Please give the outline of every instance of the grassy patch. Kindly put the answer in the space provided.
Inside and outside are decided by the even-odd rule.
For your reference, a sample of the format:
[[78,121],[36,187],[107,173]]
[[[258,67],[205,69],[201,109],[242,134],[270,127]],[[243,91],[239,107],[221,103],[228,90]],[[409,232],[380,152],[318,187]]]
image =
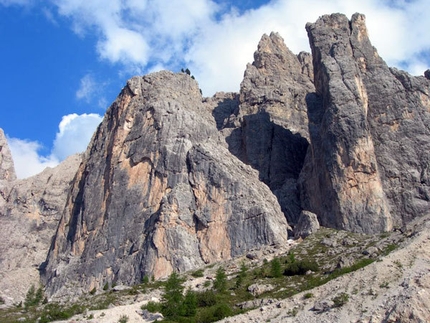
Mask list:
[[191,273],[191,276],[196,277],[194,278],[204,277],[204,270],[202,269],[198,269],[200,270],[197,270]]

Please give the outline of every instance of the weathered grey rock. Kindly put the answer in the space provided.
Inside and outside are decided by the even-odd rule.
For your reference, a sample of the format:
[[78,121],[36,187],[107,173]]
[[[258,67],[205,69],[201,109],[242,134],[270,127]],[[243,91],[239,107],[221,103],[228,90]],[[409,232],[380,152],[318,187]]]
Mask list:
[[308,95],[308,113],[311,144],[301,176],[301,195],[303,208],[318,214],[321,225],[359,232],[369,233],[385,231],[424,213],[430,208],[430,133],[429,129],[430,119],[430,82],[423,77],[413,77],[406,73],[388,68],[369,41],[363,15],[355,14],[350,22],[344,15],[334,14],[321,17],[317,22],[306,26],[312,48],[316,93]]
[[305,238],[310,235],[316,232],[320,227],[318,220],[317,215],[311,212],[307,211],[302,211],[299,217],[298,223],[297,224],[294,229],[294,236],[296,239],[301,238]]
[[69,293],[69,284],[74,284],[73,292],[87,291],[101,288],[105,283],[130,284],[140,282],[143,276],[165,277],[173,271],[186,271],[202,265],[246,254],[249,250],[271,244],[282,244],[286,242],[288,225],[275,198],[267,187],[259,181],[257,172],[234,157],[225,146],[224,138],[219,134],[212,112],[202,100],[198,84],[186,74],[175,74],[165,71],[131,79],[106,114],[91,142],[76,177],[48,257],[43,277],[50,295],[60,296]]
[[308,138],[306,94],[315,90],[311,78],[313,74],[310,54],[302,53],[296,56],[286,47],[281,36],[275,32],[269,35],[263,35],[254,56],[254,62],[247,65],[244,78],[241,87],[239,101],[239,108],[235,110],[236,121],[224,122],[231,128],[229,133],[225,131],[230,151],[241,160],[259,171],[259,179],[267,184],[276,196],[288,221],[292,223],[296,223],[301,210],[298,193],[297,182],[304,160],[308,145]]
[[160,313],[152,313],[145,309],[146,310],[140,310],[136,311],[138,315],[142,316],[142,317],[144,320],[152,322],[160,320],[160,321],[165,317]]
[[354,259],[354,257],[341,256],[338,261],[336,268],[342,269],[343,268],[350,267],[355,264],[356,259]]
[[254,54],[254,62],[247,65],[240,91],[240,116],[252,115],[262,112],[268,113],[271,122],[305,138],[308,138],[306,94],[314,91],[312,59],[310,54],[303,52],[298,55],[293,54],[286,46],[282,37],[277,33],[272,32],[269,36],[263,35]]
[[129,286],[121,285],[117,285],[113,287],[112,290],[117,292],[122,291],[129,290],[132,288]]
[[429,69],[425,71],[424,74],[425,77],[430,80],[430,69]]
[[12,157],[6,138],[2,129],[0,127],[0,184],[1,186],[1,181],[12,181],[16,179],[16,175],[14,167],[14,165]]
[[262,298],[264,299],[255,299],[236,304],[237,307],[244,310],[248,310],[253,308],[265,306],[276,303],[278,301],[275,299],[268,299]]
[[0,209],[0,289],[7,298],[9,304],[18,303],[23,300],[30,286],[39,284],[39,276],[38,267],[44,262],[66,202],[67,195],[72,181],[81,161],[81,155],[72,155],[55,168],[46,168],[42,173],[25,179],[9,182],[7,186],[7,193],[4,197],[6,202]]
[[330,300],[324,300],[316,302],[315,303],[313,307],[312,310],[318,313],[322,313],[328,311],[330,311],[333,306],[334,306],[334,302]]
[[262,284],[256,283],[249,286],[248,286],[247,290],[255,297],[257,297],[262,294],[266,292],[272,291],[275,287],[273,285],[269,284]]

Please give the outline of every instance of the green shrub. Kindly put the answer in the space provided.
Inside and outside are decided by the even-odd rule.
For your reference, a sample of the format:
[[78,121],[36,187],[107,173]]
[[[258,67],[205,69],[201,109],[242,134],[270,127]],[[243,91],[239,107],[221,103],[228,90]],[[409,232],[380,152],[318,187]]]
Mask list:
[[304,298],[307,299],[313,298],[314,295],[312,295],[314,294],[309,292],[304,294]]
[[194,271],[191,275],[196,278],[201,277],[205,276],[204,275],[204,271],[203,269],[199,269],[199,270]]
[[197,305],[199,307],[210,307],[216,304],[216,296],[213,290],[206,290],[206,291],[198,292],[196,293]]
[[225,303],[221,303],[217,305],[214,310],[213,316],[215,319],[216,320],[220,320],[233,314],[233,312],[229,305]]
[[285,262],[288,263],[290,264],[295,263],[296,259],[295,261],[295,256],[293,252],[291,252],[293,251],[289,252],[287,261]]
[[106,282],[103,288],[104,291],[107,291],[109,288],[109,284],[110,283]]
[[142,311],[143,310],[145,309],[152,313],[161,312],[162,307],[161,303],[153,302],[154,301],[150,301],[146,304],[141,306]]
[[343,292],[341,293],[332,299],[332,300],[334,303],[333,307],[340,307],[347,303],[349,300],[349,295],[346,293]]
[[143,275],[142,282],[142,283],[146,285],[147,284],[149,283],[149,278],[146,274],[144,277]]
[[41,316],[39,323],[46,323],[58,320],[66,320],[77,314],[82,314],[84,310],[85,309],[80,306],[76,304],[72,306],[68,307],[62,306],[56,303],[52,303],[50,304],[49,304],[45,307],[44,312]]
[[202,323],[206,323],[213,322],[220,320],[228,316],[234,315],[233,314],[233,312],[229,305],[223,302],[211,307],[205,308],[199,311],[196,316],[196,322]]
[[374,262],[374,259],[366,258],[360,260],[351,266],[350,267],[346,267],[334,270],[330,275],[330,279],[333,279],[342,275],[345,274],[355,271],[364,267]]
[[381,289],[382,288],[389,288],[389,283],[386,281],[384,282],[379,285]]
[[287,313],[288,315],[293,317],[297,316],[297,315],[299,311],[300,310],[296,307],[293,308],[289,310],[288,311]]
[[95,294],[97,290],[95,286],[89,293],[92,295],[94,295]]
[[245,279],[247,275],[247,271],[248,269],[245,264],[246,263],[242,262],[239,273],[237,276],[236,284],[236,288],[240,288],[242,286]]
[[129,319],[127,315],[122,315],[119,320],[118,323],[127,323]]
[[294,261],[293,263],[289,263],[286,268],[284,272],[284,275],[289,276],[301,275],[305,275],[307,271],[317,272],[319,268],[317,263],[313,261],[306,260],[303,260],[299,261]]

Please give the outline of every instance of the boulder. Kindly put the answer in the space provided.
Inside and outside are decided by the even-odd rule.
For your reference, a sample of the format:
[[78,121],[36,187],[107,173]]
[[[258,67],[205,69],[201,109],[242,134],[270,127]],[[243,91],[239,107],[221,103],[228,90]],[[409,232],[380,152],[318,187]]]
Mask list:
[[298,223],[297,224],[294,228],[294,235],[295,239],[301,238],[305,238],[310,235],[316,232],[320,227],[318,220],[317,215],[311,212],[307,211],[302,211],[299,217]]
[[258,283],[248,286],[247,290],[255,297],[257,297],[262,294],[266,292],[272,291],[275,287],[273,285],[269,284],[261,284]]

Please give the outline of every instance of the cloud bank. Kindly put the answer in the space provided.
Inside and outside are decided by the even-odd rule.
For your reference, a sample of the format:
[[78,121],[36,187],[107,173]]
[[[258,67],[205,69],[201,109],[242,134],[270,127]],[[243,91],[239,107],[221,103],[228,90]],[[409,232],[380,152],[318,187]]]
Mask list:
[[237,91],[247,63],[253,61],[253,53],[262,34],[277,31],[283,36],[288,47],[296,53],[303,50],[309,51],[308,41],[304,27],[307,22],[313,22],[321,15],[340,11],[350,17],[355,11],[366,14],[370,37],[382,57],[392,66],[403,68],[414,74],[421,74],[430,65],[429,60],[430,39],[426,34],[430,27],[430,22],[425,13],[430,11],[430,2],[426,0],[393,0],[389,1],[371,0],[331,0],[327,1],[313,0],[273,0],[258,8],[242,11],[234,7],[234,2],[225,1],[219,2],[208,0],[164,0],[152,1],[130,0],[112,0],[107,3],[102,0],[87,1],[67,0],[53,0],[54,9],[59,16],[69,18],[75,32],[85,37],[87,33],[96,34],[98,39],[95,48],[101,59],[118,64],[125,70],[140,74],[164,68],[178,71],[182,67],[189,67],[198,80],[205,95],[211,95],[217,91]]
[[68,156],[77,153],[84,152],[96,128],[102,120],[101,116],[97,114],[70,114],[63,117],[59,125],[59,130],[56,135],[51,153],[47,156],[40,155],[40,152],[43,147],[40,143],[33,141],[7,137],[8,142],[13,158],[16,172],[18,178],[25,178],[36,174],[42,171],[47,167],[54,167]]

